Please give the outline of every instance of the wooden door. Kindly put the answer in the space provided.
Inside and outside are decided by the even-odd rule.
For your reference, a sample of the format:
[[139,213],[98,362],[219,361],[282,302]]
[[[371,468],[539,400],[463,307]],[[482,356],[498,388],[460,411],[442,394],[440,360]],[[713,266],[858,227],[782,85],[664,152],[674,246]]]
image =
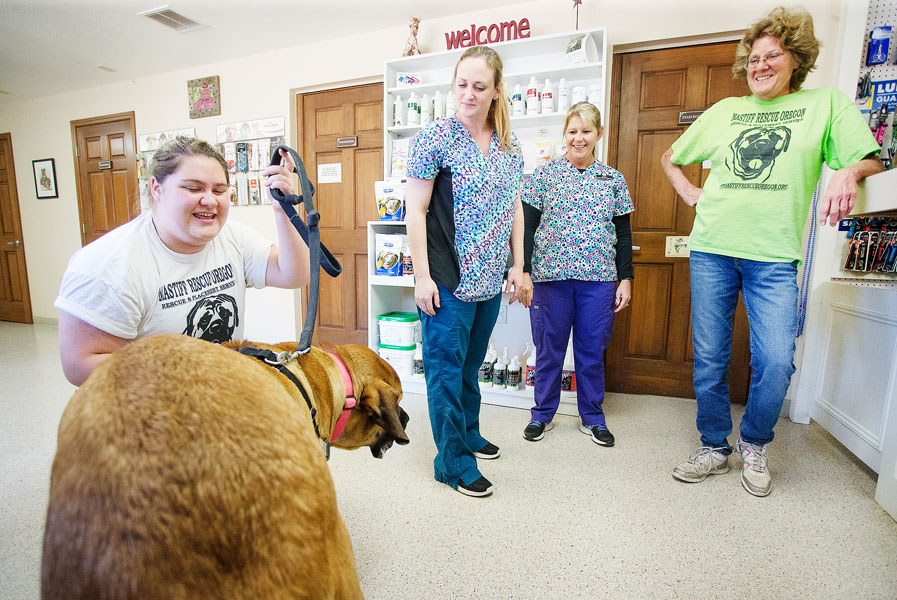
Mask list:
[[82,245],[88,244],[114,228],[127,222],[140,213],[139,195],[136,165],[136,141],[134,113],[130,112],[71,122],[73,142],[75,146],[75,163]]
[[[689,267],[687,257],[665,257],[666,237],[689,235],[696,212],[678,197],[662,170],[660,157],[687,127],[678,125],[679,111],[703,110],[724,97],[749,95],[749,89],[744,79],[733,79],[731,72],[736,43],[725,43],[618,55],[614,65],[614,89],[619,91],[611,124],[616,136],[610,140],[611,161],[627,180],[635,206],[632,221],[634,256],[633,300],[630,309],[618,313],[607,357],[607,387],[614,391],[694,398],[693,382],[693,352],[691,334]],[[730,377],[731,401],[745,403],[749,384],[749,338],[745,311],[740,298],[735,320]],[[709,172],[698,164],[683,167],[685,174],[697,185],[701,185]]]
[[[32,312],[26,266],[19,206],[12,148],[11,133],[1,133],[0,138],[0,320],[32,324]],[[48,202],[43,208],[50,211],[51,207]]]
[[[366,345],[368,328],[367,283],[367,221],[379,219],[374,194],[374,182],[383,178],[383,120],[382,83],[304,94],[297,97],[297,113],[300,126],[301,154],[310,178],[316,187],[315,205],[321,216],[320,225],[322,241],[342,263],[343,273],[337,278],[331,278],[322,271],[314,342],[329,341],[336,344],[356,343]],[[341,181],[334,183],[319,183],[317,177],[318,165],[339,165]],[[351,142],[351,137],[357,137],[355,146],[339,147]]]

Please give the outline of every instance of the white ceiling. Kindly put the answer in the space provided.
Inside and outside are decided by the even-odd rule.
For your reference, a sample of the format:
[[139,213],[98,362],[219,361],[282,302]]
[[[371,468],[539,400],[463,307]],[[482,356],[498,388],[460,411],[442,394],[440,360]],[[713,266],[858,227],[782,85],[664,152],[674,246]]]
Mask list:
[[[165,0],[0,0],[0,103],[23,100],[137,78],[321,40],[407,24],[412,16],[426,20],[520,3],[512,0],[168,0],[170,8],[208,27],[180,34],[137,13],[167,5]],[[102,71],[99,66],[110,68],[115,72]]]

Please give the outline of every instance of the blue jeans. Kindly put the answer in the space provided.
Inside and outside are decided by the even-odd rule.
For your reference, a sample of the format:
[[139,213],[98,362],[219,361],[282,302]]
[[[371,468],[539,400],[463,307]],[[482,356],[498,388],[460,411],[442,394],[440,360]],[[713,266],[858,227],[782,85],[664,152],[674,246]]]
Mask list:
[[481,398],[478,381],[478,372],[486,353],[489,339],[498,315],[501,299],[500,294],[488,300],[477,302],[460,301],[445,287],[437,283],[441,306],[432,317],[419,310],[421,320],[423,344],[422,352],[424,365],[430,421],[437,453],[434,463],[435,479],[456,488],[459,481],[468,486],[482,476],[478,469],[474,452],[481,450],[489,442],[479,433],[479,417]]
[[690,253],[691,301],[694,355],[694,386],[698,407],[696,423],[703,445],[732,451],[726,438],[732,430],[729,393],[728,372],[731,354],[733,318],[740,290],[743,297],[749,323],[752,372],[748,400],[740,428],[741,438],[746,442],[763,445],[773,441],[773,429],[778,419],[791,378],[795,370],[793,360],[797,327],[798,289],[796,283],[797,262],[763,262],[693,251]]
[[534,397],[535,405],[531,411],[531,419],[546,423],[551,422],[559,406],[563,365],[572,327],[577,391],[576,395],[579,415],[585,426],[606,425],[606,418],[602,407],[605,394],[604,352],[610,340],[614,318],[616,282],[563,280],[534,283],[530,320],[537,351]]

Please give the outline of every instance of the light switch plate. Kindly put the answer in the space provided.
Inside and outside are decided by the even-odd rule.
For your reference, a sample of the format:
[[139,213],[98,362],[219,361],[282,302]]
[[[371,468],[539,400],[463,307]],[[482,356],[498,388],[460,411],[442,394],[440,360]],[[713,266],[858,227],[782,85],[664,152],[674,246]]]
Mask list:
[[689,251],[687,245],[689,237],[687,236],[667,236],[666,238],[665,257],[689,257]]

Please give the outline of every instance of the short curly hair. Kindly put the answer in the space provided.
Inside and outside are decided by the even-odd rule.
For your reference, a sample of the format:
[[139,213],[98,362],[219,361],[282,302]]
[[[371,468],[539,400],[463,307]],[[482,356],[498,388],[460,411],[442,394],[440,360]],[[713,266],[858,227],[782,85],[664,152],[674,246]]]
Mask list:
[[805,9],[787,9],[783,7],[777,7],[766,16],[753,24],[747,31],[738,45],[732,70],[735,78],[746,77],[749,57],[755,41],[768,35],[779,39],[784,49],[791,54],[796,64],[790,83],[791,92],[800,90],[809,72],[815,69],[815,63],[819,53],[821,41],[815,37],[812,16]]

